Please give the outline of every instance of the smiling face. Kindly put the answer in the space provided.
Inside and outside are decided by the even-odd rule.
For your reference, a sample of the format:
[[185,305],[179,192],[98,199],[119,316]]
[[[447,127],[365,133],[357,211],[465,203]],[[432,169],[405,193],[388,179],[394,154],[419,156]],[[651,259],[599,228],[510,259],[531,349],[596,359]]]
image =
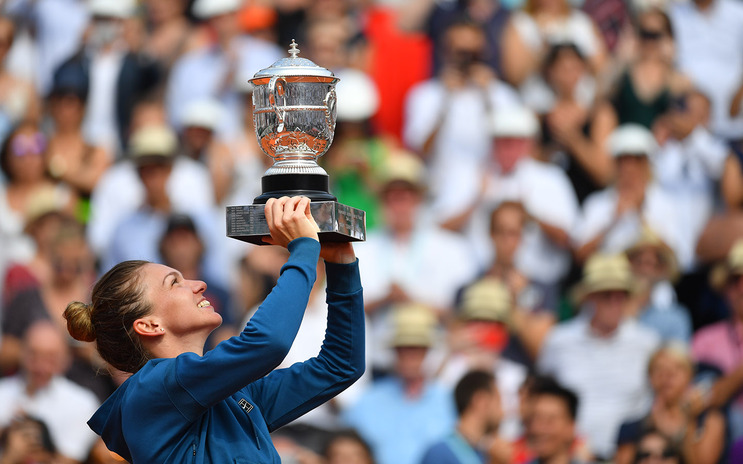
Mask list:
[[222,324],[222,319],[211,304],[204,298],[203,294],[206,289],[206,284],[201,281],[184,279],[181,273],[172,268],[160,264],[150,263],[142,267],[142,275],[145,286],[145,296],[152,304],[152,311],[149,316],[158,324],[157,330],[164,329],[164,333],[178,337],[203,337],[204,342],[211,332]]

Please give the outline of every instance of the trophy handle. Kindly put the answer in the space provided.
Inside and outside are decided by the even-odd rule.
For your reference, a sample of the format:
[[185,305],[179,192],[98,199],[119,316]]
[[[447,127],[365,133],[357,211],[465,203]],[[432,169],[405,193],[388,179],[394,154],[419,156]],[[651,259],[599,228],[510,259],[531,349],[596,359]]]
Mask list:
[[336,94],[335,88],[331,88],[331,89],[326,95],[324,100],[325,108],[325,120],[330,134],[332,135],[334,131],[334,125],[333,116],[335,112],[337,99]]
[[[278,123],[277,132],[283,132],[286,113],[285,109],[286,105],[286,99],[285,88],[286,82],[281,76],[273,76],[269,82],[268,86],[269,98],[269,103],[277,117]],[[279,99],[281,99],[281,103],[279,105]]]

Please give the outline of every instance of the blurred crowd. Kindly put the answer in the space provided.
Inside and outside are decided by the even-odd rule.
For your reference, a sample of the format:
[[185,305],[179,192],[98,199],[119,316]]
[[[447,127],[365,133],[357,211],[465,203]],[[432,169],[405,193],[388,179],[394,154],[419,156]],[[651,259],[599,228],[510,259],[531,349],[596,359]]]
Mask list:
[[[225,237],[226,206],[252,204],[271,159],[262,152],[254,132],[251,76],[286,55],[292,38],[299,44],[300,54],[339,76],[335,141],[320,161],[340,202],[367,211],[368,241],[354,245],[360,261],[367,319],[367,370],[361,380],[343,394],[273,434],[284,463],[304,464],[588,463],[743,463],[743,3],[739,0],[4,0],[0,12],[0,464],[119,463],[85,422],[125,377],[102,362],[91,343],[74,342],[67,334],[62,314],[69,301],[88,301],[94,279],[123,259],[147,259],[177,268],[186,278],[206,281],[208,298],[225,320],[208,342],[212,346],[240,331],[275,283],[286,253],[274,247],[258,247]],[[282,368],[317,354],[323,341],[326,313],[322,264],[302,327]]]

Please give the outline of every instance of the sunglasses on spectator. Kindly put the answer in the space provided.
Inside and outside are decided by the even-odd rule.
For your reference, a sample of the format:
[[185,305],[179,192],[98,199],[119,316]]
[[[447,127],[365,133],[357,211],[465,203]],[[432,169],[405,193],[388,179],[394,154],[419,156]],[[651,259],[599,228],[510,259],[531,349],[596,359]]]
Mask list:
[[663,459],[667,459],[672,458],[677,456],[676,452],[672,449],[666,448],[660,453],[653,451],[647,451],[649,450],[641,451],[637,452],[637,461],[639,461],[650,458]]
[[663,31],[650,29],[641,28],[638,32],[638,35],[641,40],[652,41],[659,40],[663,38],[665,34],[664,35]]
[[46,139],[42,133],[38,132],[33,134],[19,134],[14,137],[11,143],[11,152],[13,156],[20,157],[31,155],[39,155],[43,153],[46,147]]

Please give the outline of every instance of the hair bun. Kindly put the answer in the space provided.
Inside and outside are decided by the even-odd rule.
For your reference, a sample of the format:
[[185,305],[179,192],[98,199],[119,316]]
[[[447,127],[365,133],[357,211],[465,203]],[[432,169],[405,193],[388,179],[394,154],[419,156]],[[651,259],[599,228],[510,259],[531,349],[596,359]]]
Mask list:
[[73,338],[80,341],[91,342],[95,341],[96,337],[95,330],[92,321],[92,305],[75,301],[68,304],[63,316],[67,321],[67,327],[68,331]]

